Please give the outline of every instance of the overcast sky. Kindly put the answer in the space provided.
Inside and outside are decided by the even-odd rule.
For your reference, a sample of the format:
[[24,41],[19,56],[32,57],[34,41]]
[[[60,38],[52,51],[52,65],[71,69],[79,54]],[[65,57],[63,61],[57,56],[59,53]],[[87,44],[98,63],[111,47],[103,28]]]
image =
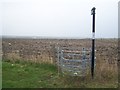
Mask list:
[[92,36],[92,22],[91,9],[96,6],[96,38],[117,38],[118,36],[118,1],[120,0],[1,0],[0,5],[0,27],[1,31],[0,35],[4,35],[23,36],[31,36],[50,37],[55,37],[82,38],[91,38]]

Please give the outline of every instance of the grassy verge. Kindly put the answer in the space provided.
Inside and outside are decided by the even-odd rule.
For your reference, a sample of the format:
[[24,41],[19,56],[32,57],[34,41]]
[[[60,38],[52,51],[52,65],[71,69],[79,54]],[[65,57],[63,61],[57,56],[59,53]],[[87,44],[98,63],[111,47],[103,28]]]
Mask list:
[[96,75],[94,80],[92,80],[90,76],[91,75],[89,75],[85,77],[77,77],[65,76],[59,75],[58,77],[57,67],[51,64],[45,63],[40,63],[42,64],[37,63],[25,62],[13,62],[15,63],[8,61],[3,61],[2,64],[3,64],[2,73],[3,74],[2,77],[3,78],[2,85],[3,88],[116,88],[118,84],[112,80],[107,80],[107,78],[106,77],[106,81],[101,80],[97,78],[97,76]]

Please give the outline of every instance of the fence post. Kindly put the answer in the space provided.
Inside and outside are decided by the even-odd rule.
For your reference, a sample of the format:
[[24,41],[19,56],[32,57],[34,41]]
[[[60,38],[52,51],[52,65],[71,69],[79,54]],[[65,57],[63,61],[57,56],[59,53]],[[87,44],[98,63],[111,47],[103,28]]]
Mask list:
[[91,75],[93,79],[94,77],[94,65],[95,53],[95,9],[97,8],[93,7],[91,11],[91,15],[93,15],[93,24],[92,28],[93,26],[92,33],[92,54],[91,67]]
[[84,76],[85,75],[85,71],[86,59],[86,51],[84,47],[82,50],[82,75]]

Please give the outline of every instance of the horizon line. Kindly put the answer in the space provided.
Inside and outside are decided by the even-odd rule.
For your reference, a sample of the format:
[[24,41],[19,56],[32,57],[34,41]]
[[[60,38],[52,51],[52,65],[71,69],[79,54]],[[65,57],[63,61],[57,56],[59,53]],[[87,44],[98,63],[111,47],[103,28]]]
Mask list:
[[[24,38],[37,39],[92,39],[92,37],[58,37],[44,36],[19,36],[5,35],[0,35],[0,37],[5,38]],[[115,37],[106,37],[100,38],[102,37],[96,37],[96,39],[118,39],[118,36],[117,38]]]

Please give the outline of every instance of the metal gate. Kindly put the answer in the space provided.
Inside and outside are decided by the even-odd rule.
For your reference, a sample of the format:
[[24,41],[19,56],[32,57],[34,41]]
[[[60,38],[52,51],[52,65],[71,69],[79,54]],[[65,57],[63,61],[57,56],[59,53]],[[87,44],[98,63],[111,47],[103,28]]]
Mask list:
[[91,64],[91,48],[71,48],[63,47],[59,47],[57,48],[58,54],[58,60],[57,62],[58,66],[62,72],[64,74],[65,74],[73,76],[85,76],[88,69],[90,68]]

